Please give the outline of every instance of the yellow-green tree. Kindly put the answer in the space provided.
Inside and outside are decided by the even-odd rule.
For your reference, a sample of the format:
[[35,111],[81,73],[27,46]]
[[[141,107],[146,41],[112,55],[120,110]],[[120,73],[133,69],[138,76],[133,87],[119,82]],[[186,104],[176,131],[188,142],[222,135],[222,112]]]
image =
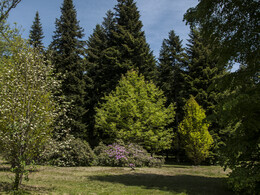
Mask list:
[[186,103],[184,107],[184,118],[182,122],[180,124],[178,128],[179,133],[182,139],[182,144],[188,157],[193,161],[195,165],[197,165],[201,163],[209,154],[209,150],[213,142],[212,136],[210,134],[208,130],[209,124],[205,120],[206,117],[205,112],[202,107],[198,104],[193,96],[191,96],[189,100]]
[[171,145],[172,129],[167,127],[174,119],[175,113],[173,104],[166,108],[165,106],[166,99],[163,94],[163,91],[158,88],[151,82],[145,81],[144,76],[140,75],[135,71],[130,71],[124,76],[123,76],[115,90],[103,98],[104,102],[95,110],[97,111],[96,118],[96,129],[101,136],[102,140],[106,142],[112,142],[116,139],[123,139],[121,140],[137,143],[143,146],[148,150],[154,153],[164,149],[169,149]]

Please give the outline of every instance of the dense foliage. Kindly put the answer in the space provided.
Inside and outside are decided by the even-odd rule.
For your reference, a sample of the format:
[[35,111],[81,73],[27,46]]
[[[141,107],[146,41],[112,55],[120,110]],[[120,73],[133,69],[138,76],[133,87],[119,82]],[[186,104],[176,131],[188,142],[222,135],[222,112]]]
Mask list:
[[11,163],[15,177],[14,185],[17,190],[22,181],[24,173],[27,173],[27,165],[30,165],[38,154],[52,131],[52,126],[54,121],[58,115],[58,107],[53,97],[52,91],[57,89],[59,84],[52,75],[53,71],[52,65],[38,52],[30,47],[18,36],[12,44],[9,55],[1,59],[0,64],[2,65],[1,69],[0,84],[0,150],[6,160]]
[[165,95],[167,99],[166,106],[170,105],[171,103],[175,103],[176,107],[176,113],[174,122],[170,125],[173,129],[175,136],[173,140],[174,144],[173,148],[177,157],[177,161],[180,162],[180,156],[181,152],[180,143],[180,137],[177,130],[180,122],[183,118],[183,105],[184,107],[186,97],[188,97],[187,87],[186,85],[187,57],[182,46],[182,42],[179,37],[175,33],[173,30],[169,32],[169,37],[166,39],[164,39],[161,47],[159,59],[158,74],[158,83],[159,87],[163,90]]
[[[189,9],[184,17],[191,29],[190,36],[186,48],[182,47],[182,42],[173,30],[169,32],[169,36],[163,41],[157,65],[146,39],[136,2],[132,0],[118,0],[113,11],[108,11],[101,25],[97,25],[86,43],[83,39],[83,30],[79,25],[73,0],[64,0],[61,9],[61,16],[56,21],[56,29],[48,51],[44,52],[42,28],[38,11],[31,28],[28,42],[17,36],[19,30],[10,28],[6,21],[10,12],[22,0],[0,0],[0,151],[4,158],[10,162],[12,171],[16,174],[14,187],[18,189],[24,175],[28,174],[27,167],[35,161],[40,163],[61,166],[83,166],[96,165],[136,167],[147,166],[161,166],[162,160],[150,157],[149,153],[169,152],[177,158],[185,150],[187,155],[195,164],[199,164],[206,158],[215,163],[221,163],[224,167],[232,170],[227,183],[238,193],[256,194],[260,189],[260,163],[259,112],[260,108],[259,51],[259,2],[252,0],[223,1],[211,0],[201,0],[196,7]],[[227,64],[231,67],[234,63],[241,66],[236,72],[229,72]],[[94,148],[100,141],[110,145],[99,144],[93,152],[87,141]],[[115,141],[119,138],[128,144]]]
[[259,94],[259,55],[259,3],[253,0],[243,1],[244,0],[232,1],[225,0],[223,1],[212,0],[212,1],[203,0],[194,8],[189,9],[185,16],[186,21],[192,24],[197,24],[201,26],[203,36],[209,40],[211,44],[219,45],[214,52],[221,56],[220,64],[226,63],[229,60],[234,60],[242,65],[239,70],[225,77],[219,84],[220,89],[224,92],[225,96],[219,106],[219,115],[221,119],[220,123],[225,127],[224,131],[229,135],[225,137],[225,143],[221,151],[222,160],[223,165],[232,169],[232,173],[230,174],[229,181],[233,189],[241,193],[257,194],[260,188],[259,184],[260,182],[259,173],[260,161],[259,157],[260,145],[259,130],[260,126],[259,117],[259,107],[260,103]]
[[98,102],[102,102],[102,98],[105,93],[110,93],[115,88],[122,76],[128,71],[133,69],[143,74],[146,80],[151,80],[156,81],[156,61],[145,38],[145,34],[142,29],[143,25],[140,19],[140,14],[135,2],[132,0],[118,0],[113,12],[109,10],[102,24],[103,25],[97,25],[89,39],[87,44],[88,48],[86,52],[87,56],[86,71],[87,94],[86,95],[86,109],[88,110],[86,114],[86,122],[88,126],[89,141],[92,142],[95,137],[93,133],[95,122],[94,117],[96,113],[94,108],[97,106]]
[[213,141],[212,137],[208,131],[209,124],[205,120],[206,117],[205,112],[198,104],[192,95],[189,100],[186,103],[184,107],[184,118],[182,122],[181,122],[179,126],[178,131],[180,135],[182,144],[188,157],[193,161],[195,165],[197,165],[201,163],[209,154],[209,150],[213,142]]
[[164,164],[164,159],[155,158],[150,155],[144,148],[137,144],[129,143],[130,144],[125,144],[121,141],[108,145],[105,145],[101,142],[94,150],[94,151],[96,155],[96,164],[100,166],[111,166],[130,167],[134,169],[136,167],[142,167],[146,166],[151,167],[160,167]]
[[108,142],[112,143],[117,138],[126,141],[130,141],[141,145],[148,150],[152,152],[157,152],[171,147],[172,129],[167,127],[174,119],[174,108],[172,104],[167,108],[164,105],[166,101],[162,91],[157,88],[152,82],[148,82],[144,80],[144,76],[140,75],[140,77],[136,71],[130,71],[124,76],[123,76],[115,90],[104,97],[105,102],[99,105],[97,109],[96,122],[96,127],[97,131],[102,137],[104,142]]
[[48,141],[45,145],[44,149],[38,158],[36,159],[38,163],[43,164],[59,166],[63,167],[70,166],[68,167],[75,166],[89,166],[93,165],[94,160],[95,156],[91,148],[88,143],[78,138],[74,138],[74,137],[68,134],[67,136],[64,136],[62,140],[50,139]]
[[83,38],[83,29],[80,27],[76,17],[76,11],[73,4],[72,0],[65,0],[61,8],[61,14],[60,18],[56,20],[56,30],[50,47],[52,55],[52,63],[54,64],[55,72],[58,76],[58,78],[62,81],[61,86],[62,91],[56,94],[58,96],[63,95],[66,97],[66,101],[71,102],[71,105],[66,114],[70,119],[67,124],[67,128],[70,128],[73,135],[77,137],[85,137],[86,132],[86,125],[84,122],[83,117],[86,111],[84,104],[85,92],[84,69],[84,63],[82,57],[84,53],[84,41],[80,40]]

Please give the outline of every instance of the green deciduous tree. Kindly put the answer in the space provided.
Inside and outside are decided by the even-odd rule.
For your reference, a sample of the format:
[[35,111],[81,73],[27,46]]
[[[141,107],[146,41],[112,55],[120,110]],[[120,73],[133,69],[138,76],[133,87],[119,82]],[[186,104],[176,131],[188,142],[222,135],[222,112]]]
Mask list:
[[170,148],[172,140],[172,129],[166,128],[174,119],[175,114],[173,104],[171,104],[167,109],[165,106],[166,99],[163,94],[163,92],[156,87],[153,83],[145,81],[143,75],[139,76],[136,71],[130,71],[124,76],[123,76],[115,90],[108,95],[104,97],[105,102],[99,105],[97,109],[96,122],[96,128],[98,133],[103,134],[103,138],[108,138],[108,140],[102,140],[104,141],[111,142],[117,138],[133,142],[140,144],[150,151],[153,152],[157,152],[161,150]]
[[225,97],[219,107],[219,115],[222,119],[221,122],[229,134],[226,138],[224,147],[222,149],[223,165],[232,169],[229,179],[231,185],[233,189],[241,193],[256,194],[260,191],[260,179],[259,175],[260,165],[260,158],[259,149],[260,144],[259,133],[260,125],[259,118],[260,102],[259,95],[260,91],[259,62],[260,57],[259,46],[259,17],[260,13],[259,8],[259,2],[254,0],[222,1],[213,0],[211,1],[203,0],[194,8],[189,9],[185,16],[186,21],[193,24],[199,24],[202,30],[203,36],[208,39],[211,43],[220,45],[215,51],[221,58],[220,63],[225,63],[230,60],[234,60],[244,66],[239,70],[229,75],[219,83],[220,88],[224,91]]
[[40,50],[42,50],[44,47],[42,41],[43,37],[44,39],[42,28],[42,26],[40,22],[40,19],[38,11],[37,10],[33,24],[31,27],[30,33],[29,36],[29,41],[32,46],[39,49]]
[[201,163],[209,154],[209,150],[213,142],[213,140],[208,130],[209,125],[205,120],[206,117],[205,112],[198,104],[192,95],[191,97],[186,103],[184,107],[184,111],[185,113],[183,121],[180,124],[178,130],[181,137],[182,144],[188,157],[193,161],[195,165],[197,165]]
[[71,106],[66,115],[71,119],[68,124],[67,128],[71,128],[71,132],[74,136],[83,138],[86,137],[86,125],[83,119],[86,109],[84,105],[85,92],[84,67],[84,62],[82,58],[84,53],[84,41],[80,40],[83,38],[83,29],[79,26],[79,22],[76,17],[76,11],[73,4],[73,0],[64,0],[63,4],[61,8],[61,18],[56,20],[56,29],[55,34],[53,37],[53,41],[50,46],[53,54],[52,61],[54,65],[56,73],[59,73],[60,77],[58,78],[62,80],[62,93],[57,95],[63,95],[66,97],[66,101],[72,101]]
[[21,38],[17,37],[13,43],[9,51],[9,55],[1,59],[0,62],[2,66],[0,76],[0,150],[6,160],[12,164],[12,170],[15,174],[14,187],[17,190],[22,181],[24,175],[28,174],[27,166],[32,164],[34,160],[38,155],[45,142],[48,138],[53,128],[53,123],[58,114],[58,106],[51,92],[60,84],[52,77],[53,71],[52,65],[44,60],[44,57],[34,49],[30,48]]

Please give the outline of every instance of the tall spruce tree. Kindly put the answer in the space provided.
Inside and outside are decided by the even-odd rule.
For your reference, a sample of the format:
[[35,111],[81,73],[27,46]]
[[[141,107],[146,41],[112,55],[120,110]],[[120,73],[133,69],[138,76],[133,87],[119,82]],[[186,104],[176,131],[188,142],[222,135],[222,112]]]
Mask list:
[[83,120],[84,115],[86,111],[84,104],[85,89],[84,72],[84,62],[82,58],[84,51],[84,47],[85,43],[82,39],[84,35],[83,30],[79,25],[79,21],[77,20],[76,11],[72,0],[64,0],[63,4],[61,8],[61,17],[58,19],[56,19],[56,30],[50,47],[53,52],[52,60],[55,67],[55,71],[60,75],[59,77],[62,81],[62,93],[58,95],[63,95],[66,97],[66,101],[71,101],[71,108],[66,112],[67,116],[71,119],[68,124],[67,128],[71,128],[71,133],[77,137],[85,138],[86,134],[86,126]]
[[[144,75],[147,80],[155,79],[156,71],[155,58],[150,50],[149,46],[146,42],[144,33],[142,30],[142,23],[140,20],[140,14],[133,0],[118,0],[118,3],[115,7],[115,13],[109,10],[102,25],[97,25],[95,30],[88,40],[87,59],[87,72],[86,77],[87,87],[86,106],[88,111],[86,119],[90,123],[88,127],[90,134],[93,130],[94,124],[95,107],[104,95],[109,93],[114,90],[120,79],[123,74],[132,69],[138,70],[142,74]],[[95,136],[92,135],[92,141]]]
[[94,117],[96,113],[95,108],[105,93],[109,93],[115,86],[118,80],[114,78],[115,69],[115,65],[111,62],[107,55],[111,46],[111,33],[114,28],[115,24],[114,13],[109,10],[106,15],[102,24],[103,25],[97,25],[92,34],[89,38],[87,42],[88,47],[86,51],[87,56],[86,59],[86,73],[85,78],[86,84],[86,92],[85,105],[87,109],[87,112],[85,116],[85,119],[88,124],[88,140],[92,146],[97,144],[97,137],[93,133],[95,121]]
[[183,109],[182,109],[185,104],[185,100],[188,96],[185,86],[185,78],[187,66],[187,57],[182,46],[182,42],[172,29],[169,33],[169,37],[163,40],[162,46],[160,52],[158,71],[159,73],[159,85],[164,92],[167,99],[167,106],[172,103],[175,103],[176,107],[176,112],[175,119],[173,124],[171,124],[175,133],[174,142],[175,146],[174,147],[177,153],[177,161],[180,161],[179,155],[180,153],[180,137],[177,130],[180,122],[183,118]]
[[[164,39],[162,45],[160,52],[158,71],[159,71],[159,84],[163,91],[164,91],[167,98],[167,104],[175,102],[177,107],[177,112],[179,109],[179,115],[185,103],[184,98],[186,97],[185,90],[185,83],[184,81],[185,77],[185,73],[187,66],[186,59],[187,61],[186,55],[182,46],[182,42],[172,29],[169,33],[168,39]],[[177,122],[182,119],[175,121]]]
[[125,74],[128,70],[133,69],[139,69],[139,72],[144,75],[147,80],[152,80],[156,81],[156,66],[155,59],[146,40],[144,31],[142,29],[143,25],[140,19],[140,14],[134,0],[118,0],[118,4],[115,6],[116,22],[116,28],[113,34],[114,47],[115,51],[114,55],[117,56],[117,63],[120,68],[118,73],[121,78],[121,74]]
[[189,58],[188,72],[186,81],[187,81],[188,90],[189,94],[194,96],[197,102],[205,109],[208,119],[211,123],[210,132],[214,139],[214,144],[213,149],[216,150],[221,142],[220,135],[220,128],[216,117],[212,117],[216,112],[217,99],[222,95],[221,91],[214,86],[216,79],[223,77],[226,73],[226,65],[218,66],[219,57],[212,52],[216,46],[210,44],[202,37],[199,29],[192,27],[191,30],[189,42],[187,49],[187,53]]
[[29,36],[29,41],[31,45],[35,48],[40,49],[38,50],[43,50],[44,46],[43,47],[42,39],[44,38],[43,34],[42,25],[40,21],[40,19],[38,11],[37,11],[34,19],[33,26],[32,24]]

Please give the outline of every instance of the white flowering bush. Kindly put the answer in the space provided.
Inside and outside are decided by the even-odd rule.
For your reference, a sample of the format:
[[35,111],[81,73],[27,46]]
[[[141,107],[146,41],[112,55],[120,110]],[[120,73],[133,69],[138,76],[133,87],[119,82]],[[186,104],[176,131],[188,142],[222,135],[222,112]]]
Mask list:
[[21,183],[23,176],[27,173],[26,166],[32,164],[34,159],[40,152],[42,147],[48,139],[53,129],[53,123],[59,115],[58,109],[58,105],[54,99],[52,92],[59,87],[59,83],[53,76],[52,65],[47,61],[45,57],[34,49],[30,48],[26,42],[19,37],[17,37],[10,48],[9,54],[1,58],[0,62],[1,66],[0,77],[0,150],[6,160],[10,162],[12,166],[12,170],[15,174],[14,186],[16,190]]
[[68,134],[65,136],[60,140],[55,139],[51,138],[47,144],[46,142],[43,152],[42,152],[37,160],[38,163],[42,164],[53,165],[62,167],[81,166],[89,166],[93,165],[93,163],[95,156],[93,151],[87,142],[78,138],[75,138],[71,135]]

